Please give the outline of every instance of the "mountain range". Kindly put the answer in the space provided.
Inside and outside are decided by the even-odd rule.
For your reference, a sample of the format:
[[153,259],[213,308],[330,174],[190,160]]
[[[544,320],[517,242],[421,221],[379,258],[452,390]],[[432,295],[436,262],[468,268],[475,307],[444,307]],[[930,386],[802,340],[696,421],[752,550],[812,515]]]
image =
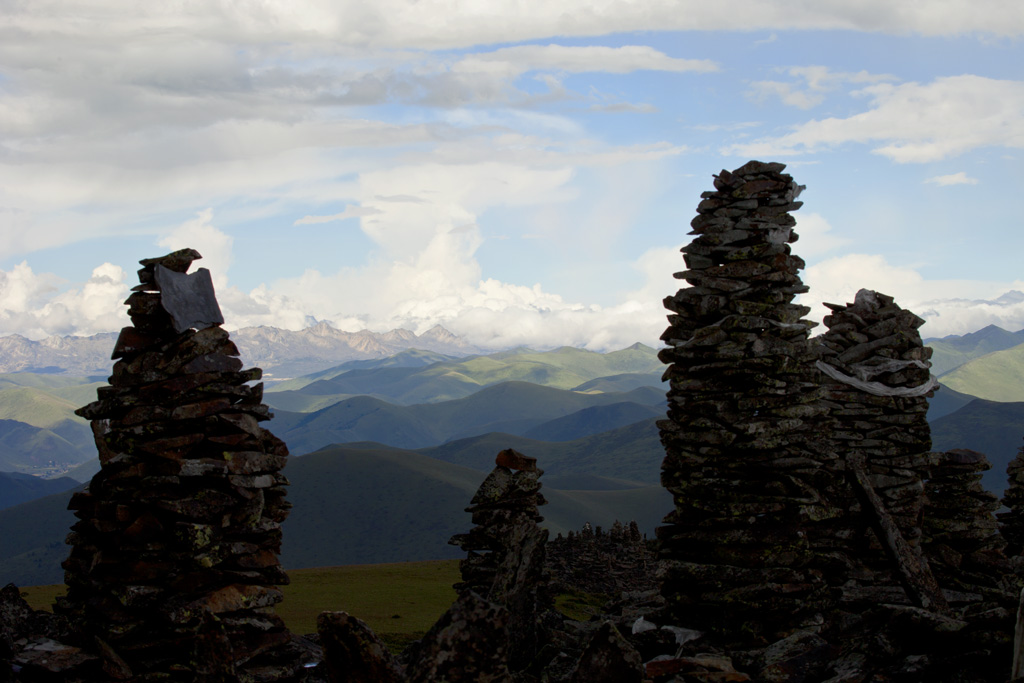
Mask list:
[[[342,333],[324,324],[297,333],[256,327],[232,333],[247,364],[271,365],[280,381],[269,384],[264,399],[277,414],[269,427],[287,442],[294,456],[285,472],[292,482],[289,496],[295,507],[285,527],[284,565],[291,568],[336,564],[458,557],[446,538],[470,526],[463,509],[500,450],[511,447],[539,460],[550,505],[542,511],[552,532],[634,518],[650,534],[672,502],[658,483],[663,453],[655,422],[664,415],[665,391],[656,350],[641,344],[605,354],[570,348],[541,351],[519,348],[484,355],[438,328],[418,337],[402,329],[383,335]],[[62,540],[74,518],[65,509],[70,492],[99,468],[89,428],[72,410],[92,400],[110,368],[73,376],[69,369],[90,367],[74,344],[52,341],[45,345],[72,359],[67,366],[33,365],[38,371],[0,374],[0,472],[0,559],[0,582],[43,583],[60,581],[59,561],[67,554]],[[986,453],[993,465],[982,481],[998,494],[1005,486],[1005,467],[1019,449],[1024,431],[1024,399],[1015,402],[1016,364],[1024,365],[1023,335],[991,327],[973,334],[930,341],[944,386],[929,403],[934,450],[968,447]],[[996,401],[976,397],[1000,385],[1010,400]],[[25,474],[67,472],[72,478],[42,480]],[[427,340],[434,348],[402,347]],[[306,367],[313,371],[285,380]]]
[[[485,352],[438,325],[419,335],[402,328],[383,333],[367,331],[347,332],[335,328],[324,321],[303,330],[295,331],[265,326],[242,328],[231,332],[232,339],[241,352],[244,365],[262,367],[268,380],[301,376],[335,366],[347,360],[382,358],[413,348],[457,356]],[[0,336],[0,373],[28,373],[78,376],[97,375],[108,376],[112,363],[110,356],[117,337],[116,331],[86,337],[74,336],[53,336],[40,340],[31,340],[19,335]]]

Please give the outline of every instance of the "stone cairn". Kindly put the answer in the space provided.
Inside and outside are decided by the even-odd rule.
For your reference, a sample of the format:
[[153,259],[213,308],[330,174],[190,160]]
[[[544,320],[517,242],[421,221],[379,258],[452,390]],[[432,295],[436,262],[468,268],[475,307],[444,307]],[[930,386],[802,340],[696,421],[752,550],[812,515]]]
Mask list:
[[189,249],[141,261],[140,282],[126,302],[133,325],[122,329],[112,356],[116,360],[108,386],[98,389],[98,400],[76,412],[91,421],[102,467],[86,491],[74,495],[69,506],[79,518],[67,540],[73,549],[64,564],[68,593],[55,607],[111,648],[138,680],[198,681],[289,680],[298,665],[280,654],[292,637],[272,608],[283,597],[277,586],[289,582],[278,561],[282,523],[291,505],[285,501],[286,478],[280,473],[288,454],[285,444],[258,424],[272,417],[262,400],[259,368],[243,371],[236,347],[219,324],[223,322],[207,269],[186,273],[199,252]]
[[588,522],[580,532],[571,531],[564,537],[560,534],[548,543],[546,549],[548,571],[549,571],[554,592],[573,590],[617,597],[620,593],[651,590],[656,587],[656,560],[634,520],[626,526],[616,521],[607,532],[592,528]]
[[919,607],[946,608],[920,548],[924,484],[928,474],[931,439],[927,420],[928,400],[939,384],[929,372],[931,349],[923,346],[918,329],[925,321],[895,304],[892,297],[862,288],[851,305],[825,304],[832,312],[823,319],[829,330],[819,338],[821,357],[815,364],[823,374],[823,404],[829,408],[829,432],[851,484],[835,503],[851,512],[833,524],[832,556],[838,560],[829,581],[841,591],[842,602],[864,604],[910,600]]
[[951,605],[961,602],[966,604],[1004,602],[1010,593],[1006,580],[1012,573],[1004,552],[1007,543],[998,532],[998,523],[994,513],[1000,506],[998,497],[982,488],[981,477],[992,466],[982,453],[966,449],[958,449],[947,452],[930,453],[931,474],[925,485],[925,503],[923,513],[922,548],[939,583],[945,589]]
[[538,506],[546,504],[539,479],[543,472],[536,465],[536,460],[508,448],[496,455],[496,466],[481,485],[468,508],[474,528],[467,533],[454,535],[449,543],[460,547],[469,554],[460,563],[462,581],[453,587],[462,594],[472,592],[508,610],[509,652],[509,669],[517,672],[529,665],[537,655],[541,642],[537,621],[547,606],[545,563],[545,546],[549,532],[537,525],[544,519],[538,512]]
[[818,400],[818,379],[807,337],[811,323],[801,319],[810,309],[793,303],[794,296],[807,290],[797,273],[805,264],[788,246],[797,239],[791,212],[803,204],[795,200],[803,188],[782,172],[785,165],[752,161],[730,173],[724,170],[714,179],[715,191],[703,193],[692,227],[695,239],[682,250],[688,270],[675,275],[692,285],[665,299],[671,325],[661,337],[669,346],[660,353],[670,385],[668,419],[658,423],[666,453],[662,468],[662,484],[674,495],[675,509],[657,531],[661,546],[661,589],[669,611],[696,628],[728,633],[740,640],[764,641],[813,617],[822,608],[824,582],[807,529],[837,513],[824,495],[836,485],[831,462],[837,456],[813,444],[823,408]]

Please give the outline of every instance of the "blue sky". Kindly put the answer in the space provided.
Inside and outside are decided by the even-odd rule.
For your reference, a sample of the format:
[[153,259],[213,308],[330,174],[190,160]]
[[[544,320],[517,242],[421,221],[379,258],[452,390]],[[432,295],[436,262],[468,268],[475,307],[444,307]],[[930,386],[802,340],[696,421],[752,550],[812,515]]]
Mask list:
[[1014,330],[1024,328],[1024,303],[1002,294],[1024,288],[1019,190],[1024,184],[1024,7],[1018,2],[698,2],[409,2],[231,2],[136,4],[55,1],[0,5],[0,333],[40,337],[116,330],[126,322],[122,305],[139,260],[187,245],[203,252],[230,328],[264,324],[298,329],[320,319],[346,330],[406,328],[421,332],[438,323],[482,346],[569,344],[602,350],[656,340],[666,324],[660,300],[679,286],[673,278],[700,193],[711,188],[712,174],[754,158],[784,162],[805,190],[794,251],[805,259],[812,319],[825,314],[821,301],[850,301],[861,286],[880,290],[926,318],[925,335],[962,334],[992,323]]

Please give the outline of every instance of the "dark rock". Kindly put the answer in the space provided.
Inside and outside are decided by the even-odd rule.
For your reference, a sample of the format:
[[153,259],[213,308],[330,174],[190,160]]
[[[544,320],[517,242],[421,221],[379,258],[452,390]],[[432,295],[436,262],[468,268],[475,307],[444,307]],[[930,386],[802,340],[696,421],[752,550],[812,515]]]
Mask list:
[[619,632],[612,622],[606,620],[594,634],[584,650],[570,679],[571,683],[640,683],[644,677],[644,668],[640,655]]
[[329,679],[338,683],[399,683],[404,680],[401,668],[386,646],[364,622],[343,612],[323,612],[318,616],[317,625]]

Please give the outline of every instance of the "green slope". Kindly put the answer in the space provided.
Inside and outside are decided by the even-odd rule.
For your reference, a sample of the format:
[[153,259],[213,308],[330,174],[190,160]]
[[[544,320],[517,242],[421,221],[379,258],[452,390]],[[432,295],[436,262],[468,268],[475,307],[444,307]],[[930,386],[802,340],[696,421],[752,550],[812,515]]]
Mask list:
[[1024,401],[1024,345],[1019,345],[1008,349],[993,352],[970,361],[942,376],[942,382],[953,390],[988,400],[1005,402]]
[[[287,410],[320,408],[333,397],[333,403],[354,395],[368,395],[400,405],[445,401],[468,396],[487,386],[504,382],[519,381],[563,389],[573,389],[599,378],[633,375],[631,379],[621,379],[623,388],[631,389],[638,386],[656,384],[664,368],[653,348],[637,344],[626,349],[604,354],[568,347],[546,352],[520,350],[439,362],[423,367],[392,365],[369,368],[353,367],[351,363],[314,375],[282,383],[266,393],[268,405]],[[295,393],[320,397],[304,404]],[[657,378],[644,382],[638,378],[647,374]],[[277,394],[284,394],[278,404]]]
[[21,585],[34,585],[63,583],[63,571],[59,565],[68,555],[69,549],[63,542],[76,518],[66,508],[73,491],[69,490],[41,498],[0,511],[0,568],[0,582],[4,585],[11,582]]
[[660,467],[665,454],[660,443],[655,417],[636,423],[571,441],[557,443],[535,440],[509,434],[491,433],[454,441],[435,447],[419,449],[419,453],[442,460],[478,469],[487,469],[500,449],[513,448],[538,459],[538,465],[548,474],[582,473],[655,485],[660,481]]
[[64,492],[79,485],[78,481],[65,477],[53,479],[44,479],[40,477],[12,472],[0,471],[0,510],[51,495]]
[[[291,461],[285,471],[292,483],[288,496],[294,507],[284,526],[282,562],[288,569],[345,564],[357,564],[461,557],[461,551],[446,544],[452,534],[468,531],[473,523],[464,509],[493,464],[494,450],[486,455],[486,470],[474,470],[396,448],[366,447],[334,447]],[[68,553],[62,542],[75,518],[66,509],[69,493],[48,497],[0,511],[0,581],[31,585],[61,582],[60,562]],[[649,534],[671,508],[671,497],[657,485],[639,488],[611,490],[561,490],[545,487],[544,494],[551,503],[541,509],[552,534],[580,528],[586,522],[607,527],[617,520],[636,520],[642,530]]]
[[974,359],[990,353],[1010,348],[1024,343],[1024,331],[1010,332],[994,325],[990,325],[980,330],[960,336],[953,335],[938,339],[928,339],[924,342],[934,350],[931,360],[933,374],[940,376]]
[[[49,428],[65,420],[85,422],[73,412],[83,404],[70,401],[34,387],[18,386],[11,386],[0,390],[0,419],[14,420],[42,428]],[[95,396],[91,400],[95,400]]]
[[86,425],[66,420],[48,429],[37,427],[20,421],[0,419],[0,471],[19,472],[29,474],[51,475],[65,472],[71,467],[95,457],[91,433]]
[[958,410],[977,398],[977,397],[955,391],[947,386],[940,383],[940,388],[929,400],[929,405],[927,415],[928,422],[931,422],[939,418],[952,413]]
[[[367,396],[353,397],[311,414],[298,414],[279,411],[270,428],[288,443],[293,455],[307,453],[329,444],[363,441],[373,441],[404,448],[417,448],[435,445],[446,441],[494,431],[522,434],[547,422],[590,408],[618,403],[631,403],[643,406],[661,406],[665,399],[661,391],[653,387],[643,387],[624,393],[584,394],[522,382],[504,382],[483,389],[469,397],[438,403],[398,406]],[[581,419],[575,426],[577,436],[604,430],[609,426]],[[570,425],[562,424],[560,438],[571,438]]]
[[1021,446],[1024,435],[1024,403],[1003,403],[976,399],[962,408],[931,423],[933,450],[944,451],[959,448],[967,448],[984,453],[993,467],[983,475],[983,483],[988,490],[1000,495],[1006,489],[1006,468]]

